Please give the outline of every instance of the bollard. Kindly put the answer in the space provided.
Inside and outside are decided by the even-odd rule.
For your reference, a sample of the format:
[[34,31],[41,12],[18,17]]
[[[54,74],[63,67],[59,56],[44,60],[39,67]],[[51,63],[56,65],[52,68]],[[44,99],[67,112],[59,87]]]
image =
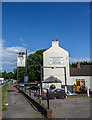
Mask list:
[[39,103],[41,103],[41,96],[40,98],[41,94],[41,89],[39,87]]
[[89,87],[87,87],[87,92],[88,98],[90,96],[89,93]]
[[47,88],[47,105],[48,107],[47,108],[49,109],[49,93]]
[[[66,94],[67,95],[67,86],[65,86],[65,92]],[[66,98],[68,97],[66,96]]]
[[25,93],[26,91],[26,84],[25,86]]
[[29,88],[29,96],[31,96],[31,90]]

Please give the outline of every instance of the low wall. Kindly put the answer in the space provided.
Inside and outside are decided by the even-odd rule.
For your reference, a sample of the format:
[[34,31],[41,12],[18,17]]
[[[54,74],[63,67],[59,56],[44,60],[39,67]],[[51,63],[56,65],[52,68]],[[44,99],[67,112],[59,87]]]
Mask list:
[[41,115],[42,114],[47,118],[52,118],[52,110],[50,109],[45,108],[42,104],[37,101],[32,97],[28,95],[28,94],[18,87],[15,87],[24,95],[25,95],[26,98],[37,108],[40,113],[41,111]]

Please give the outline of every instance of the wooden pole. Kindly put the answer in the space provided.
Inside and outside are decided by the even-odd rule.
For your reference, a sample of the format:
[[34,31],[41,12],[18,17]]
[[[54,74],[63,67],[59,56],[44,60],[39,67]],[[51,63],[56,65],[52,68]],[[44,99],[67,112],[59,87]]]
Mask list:
[[18,82],[18,66],[17,68],[17,84]]

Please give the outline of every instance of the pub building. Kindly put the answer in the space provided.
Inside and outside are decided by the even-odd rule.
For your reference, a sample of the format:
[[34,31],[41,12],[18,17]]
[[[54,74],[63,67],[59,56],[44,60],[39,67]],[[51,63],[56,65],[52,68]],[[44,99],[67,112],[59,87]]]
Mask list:
[[[73,87],[76,86],[76,91],[79,91],[81,87],[83,87],[87,89],[88,87],[91,91],[92,90],[92,86],[90,86],[92,82],[91,80],[92,76],[92,73],[90,72],[92,68],[92,65],[82,65],[81,67],[79,61],[77,64],[77,68],[69,68],[69,52],[61,47],[59,46],[59,42],[57,39],[56,41],[52,40],[52,46],[50,48],[43,52],[43,77],[42,86],[46,88],[50,88],[51,83],[52,84],[55,84],[56,88],[64,88],[66,84],[68,89],[69,88],[70,91],[73,92]],[[66,69],[66,73],[65,71]]]

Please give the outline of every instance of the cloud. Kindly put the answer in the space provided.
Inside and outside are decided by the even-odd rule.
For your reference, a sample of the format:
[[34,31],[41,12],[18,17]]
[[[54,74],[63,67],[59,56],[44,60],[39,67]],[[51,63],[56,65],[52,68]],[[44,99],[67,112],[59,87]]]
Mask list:
[[23,38],[19,38],[20,41],[24,41],[24,39]]
[[82,62],[85,61],[90,62],[92,60],[89,58],[72,58],[70,57],[69,59],[70,63]]
[[16,62],[11,61],[13,62],[7,61],[3,61],[2,65],[5,66],[15,66],[13,67],[17,66],[17,62],[15,61]]
[[7,47],[6,50],[9,54],[9,52],[12,53],[25,52],[26,50],[26,48],[22,47]]
[[38,50],[38,49],[34,51],[28,53],[28,55],[33,54]]
[[26,44],[25,44],[21,44],[25,47],[29,46]]
[[20,52],[25,52],[26,50],[26,48],[24,47],[2,47],[2,64],[3,68],[5,66],[15,66],[16,67],[17,63],[16,65],[17,61],[17,53]]

